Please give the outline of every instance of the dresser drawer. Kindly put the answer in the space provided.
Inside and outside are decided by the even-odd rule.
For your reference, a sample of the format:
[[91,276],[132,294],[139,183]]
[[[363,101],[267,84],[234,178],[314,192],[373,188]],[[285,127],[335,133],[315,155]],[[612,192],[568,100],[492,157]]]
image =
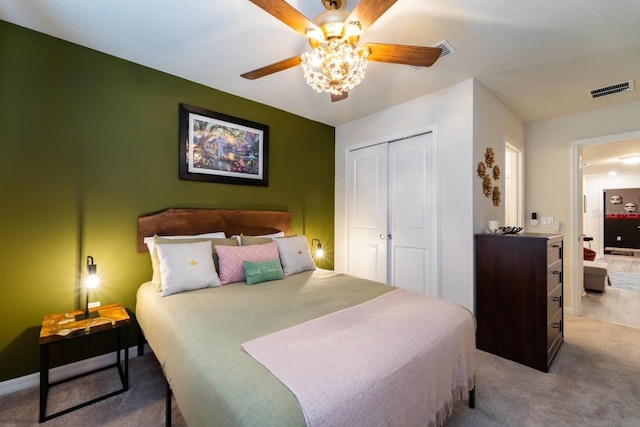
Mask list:
[[555,313],[552,318],[547,324],[547,350],[551,350],[553,346],[554,342],[562,332],[563,324],[562,313],[563,313],[562,309],[558,309]]
[[551,292],[554,288],[562,282],[562,260],[558,260],[547,267],[547,293]]
[[547,264],[548,266],[563,258],[562,257],[562,241],[558,241],[547,245]]
[[562,308],[562,286],[558,285],[555,289],[548,294],[547,301],[547,321],[551,320],[552,316],[554,316],[558,309]]

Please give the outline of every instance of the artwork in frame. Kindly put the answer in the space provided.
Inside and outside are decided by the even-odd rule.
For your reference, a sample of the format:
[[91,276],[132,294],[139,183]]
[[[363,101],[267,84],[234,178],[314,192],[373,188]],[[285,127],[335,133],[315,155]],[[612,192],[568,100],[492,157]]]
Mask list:
[[179,161],[179,178],[185,180],[189,180],[259,186],[268,186],[269,126],[181,103],[179,129],[180,144]]

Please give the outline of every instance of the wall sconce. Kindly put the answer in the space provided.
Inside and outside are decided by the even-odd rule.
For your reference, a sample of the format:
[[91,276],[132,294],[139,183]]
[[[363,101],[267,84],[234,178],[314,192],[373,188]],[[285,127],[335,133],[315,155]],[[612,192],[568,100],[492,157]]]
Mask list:
[[315,247],[315,257],[318,258],[322,258],[324,255],[324,251],[323,251],[321,243],[319,239],[315,238],[311,241],[312,251],[314,250],[314,242],[318,242],[317,243]]
[[89,290],[98,287],[100,283],[100,279],[97,273],[97,267],[92,256],[87,256],[86,277],[84,281],[85,290],[86,298],[85,309],[84,313],[75,316],[76,321],[99,317],[99,313],[97,311],[89,312]]

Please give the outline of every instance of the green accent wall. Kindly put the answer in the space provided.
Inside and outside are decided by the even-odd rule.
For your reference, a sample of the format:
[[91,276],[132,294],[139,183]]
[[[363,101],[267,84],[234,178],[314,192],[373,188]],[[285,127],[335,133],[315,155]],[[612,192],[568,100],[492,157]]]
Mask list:
[[[333,269],[334,203],[334,128],[298,116],[10,24],[0,20],[0,235],[2,242],[0,277],[0,381],[38,372],[38,336],[43,314],[74,310],[84,305],[80,284],[87,254],[94,257],[103,283],[91,298],[105,304],[120,302],[134,311],[137,286],[151,278],[150,255],[136,253],[136,222],[138,215],[172,207],[211,207],[285,210],[293,213],[293,232],[320,239],[327,255],[321,267]],[[270,126],[270,172],[268,188],[178,180],[178,109],[181,102]],[[58,364],[74,360],[83,353],[79,350],[65,353],[62,349]]]

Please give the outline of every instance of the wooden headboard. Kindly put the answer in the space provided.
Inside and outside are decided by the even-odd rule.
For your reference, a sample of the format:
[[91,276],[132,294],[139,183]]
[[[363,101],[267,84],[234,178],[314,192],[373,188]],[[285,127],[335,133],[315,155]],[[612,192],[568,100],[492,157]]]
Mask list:
[[137,249],[139,253],[149,252],[143,240],[146,236],[161,235],[191,235],[211,232],[224,231],[227,236],[243,234],[252,235],[269,234],[276,231],[283,231],[285,235],[291,235],[291,212],[275,211],[192,208],[173,208],[154,213],[138,216]]

